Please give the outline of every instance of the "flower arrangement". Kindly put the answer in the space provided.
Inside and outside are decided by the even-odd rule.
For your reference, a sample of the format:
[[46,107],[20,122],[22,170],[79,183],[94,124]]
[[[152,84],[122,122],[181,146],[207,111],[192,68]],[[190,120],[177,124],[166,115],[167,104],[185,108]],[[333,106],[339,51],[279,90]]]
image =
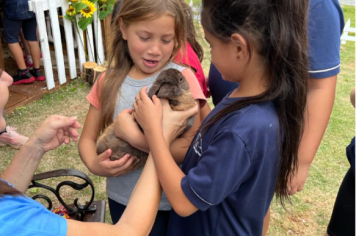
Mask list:
[[[101,20],[103,19],[113,11],[113,8],[116,0],[68,0],[70,3],[69,7],[66,13],[65,18],[72,21],[72,22],[76,23],[77,20],[76,17],[78,15],[80,16],[80,20],[78,22],[79,27],[83,30],[86,30],[87,26],[92,23],[93,19],[93,15],[95,11],[99,10],[99,19]],[[99,9],[96,8],[95,3],[99,3],[97,5]]]

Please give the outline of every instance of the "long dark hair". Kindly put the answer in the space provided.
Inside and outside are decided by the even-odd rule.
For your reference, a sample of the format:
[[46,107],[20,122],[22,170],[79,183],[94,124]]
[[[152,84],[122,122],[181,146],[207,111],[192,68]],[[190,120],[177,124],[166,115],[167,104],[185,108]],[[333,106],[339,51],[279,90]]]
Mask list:
[[308,1],[294,0],[204,0],[201,19],[203,27],[214,36],[223,42],[229,43],[232,34],[238,33],[244,37],[248,44],[247,48],[250,54],[254,50],[265,59],[265,63],[270,80],[270,84],[266,91],[259,95],[242,99],[226,107],[210,119],[202,128],[203,134],[216,122],[229,113],[240,109],[249,105],[271,101],[276,105],[280,127],[279,134],[280,156],[280,163],[275,193],[283,205],[283,199],[289,199],[287,186],[291,174],[296,172],[298,164],[298,150],[304,127],[304,113],[306,106],[307,82],[308,77],[307,38],[307,23]]

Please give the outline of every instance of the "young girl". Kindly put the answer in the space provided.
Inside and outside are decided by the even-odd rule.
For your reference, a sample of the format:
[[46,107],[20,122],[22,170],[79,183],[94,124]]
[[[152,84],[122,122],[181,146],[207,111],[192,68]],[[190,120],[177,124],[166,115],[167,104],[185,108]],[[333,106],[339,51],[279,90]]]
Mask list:
[[170,111],[165,101],[163,119],[161,102],[156,98],[152,101],[148,98],[144,89],[137,96],[134,106],[134,116],[143,129],[153,157],[160,182],[173,208],[167,235],[261,235],[264,217],[267,211],[274,193],[283,201],[288,195],[287,184],[289,180],[289,174],[296,171],[297,161],[297,152],[303,129],[303,114],[306,102],[307,82],[307,46],[306,29],[308,6],[308,1],[290,0],[283,1],[269,0],[265,1],[255,0],[203,0],[202,23],[206,38],[210,45],[212,62],[221,73],[224,79],[233,82],[237,82],[241,85],[226,96],[207,117],[188,151],[181,170],[171,157],[168,147],[172,139],[172,125],[168,124],[167,120],[174,124],[181,122],[175,118],[176,112]]
[[[205,97],[193,72],[189,69],[170,62],[185,43],[186,37],[186,23],[184,12],[180,0],[123,0],[120,10],[114,21],[116,25],[113,38],[111,53],[109,60],[110,68],[105,75],[101,77],[93,87],[87,99],[91,103],[79,143],[79,152],[83,161],[91,172],[98,175],[107,177],[107,192],[110,210],[113,223],[118,221],[127,204],[134,187],[141,173],[142,169],[130,172],[137,162],[134,157],[126,156],[118,161],[109,161],[111,149],[99,155],[96,154],[96,140],[100,133],[115,119],[121,129],[117,133],[119,137],[127,141],[133,146],[147,152],[149,151],[144,135],[138,129],[128,108],[132,108],[135,96],[143,86],[151,87],[160,71],[170,68],[175,68],[181,71],[190,84],[191,91],[195,99],[201,101],[201,105],[205,105]],[[174,142],[171,146],[171,150],[177,162],[181,163],[192,139],[200,124],[200,118],[197,114],[193,127]],[[159,212],[151,235],[165,235],[169,216],[170,206],[166,197],[162,196]]]

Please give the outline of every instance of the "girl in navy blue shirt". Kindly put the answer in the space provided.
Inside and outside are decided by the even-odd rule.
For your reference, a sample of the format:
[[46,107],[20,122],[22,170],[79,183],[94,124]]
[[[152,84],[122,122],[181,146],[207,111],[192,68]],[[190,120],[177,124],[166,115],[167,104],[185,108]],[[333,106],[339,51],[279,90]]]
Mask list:
[[288,196],[287,186],[290,174],[295,173],[298,162],[297,153],[303,129],[303,117],[306,101],[308,71],[307,46],[307,24],[308,2],[296,0],[263,0],[203,0],[201,19],[206,39],[211,47],[211,60],[222,75],[223,79],[240,85],[227,95],[204,120],[189,149],[181,170],[169,153],[169,145],[182,122],[181,116],[167,107],[167,103],[154,97],[153,102],[148,98],[144,89],[136,97],[134,108],[134,116],[144,130],[156,168],[159,180],[174,211],[171,214],[168,235],[261,235],[264,217],[274,194],[283,202]]

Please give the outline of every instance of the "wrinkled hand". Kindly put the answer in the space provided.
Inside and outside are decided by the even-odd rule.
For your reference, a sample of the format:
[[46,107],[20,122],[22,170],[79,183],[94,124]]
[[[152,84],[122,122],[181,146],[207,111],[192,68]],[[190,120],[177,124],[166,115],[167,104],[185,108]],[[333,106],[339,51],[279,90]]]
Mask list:
[[299,163],[298,166],[298,172],[297,172],[292,176],[290,176],[290,181],[288,185],[288,193],[289,195],[293,195],[298,192],[302,191],[307,178],[308,173],[310,165],[307,163]]
[[45,120],[39,128],[33,134],[28,141],[28,144],[40,149],[44,153],[48,151],[56,148],[62,144],[62,143],[69,144],[71,140],[75,142],[78,140],[78,134],[77,129],[81,128],[80,124],[77,121],[77,117],[68,117],[57,115],[52,115]]
[[110,177],[116,177],[124,175],[132,171],[139,163],[139,159],[136,159],[128,154],[127,154],[118,160],[113,161],[109,160],[113,150],[109,149],[104,152],[100,154],[96,160],[98,161],[98,165],[102,171],[99,173],[94,173],[101,176]]
[[142,133],[138,125],[135,121],[132,113],[132,109],[123,109],[118,115],[115,121],[114,122],[114,129],[116,136],[123,140],[128,141],[132,137],[138,137],[135,135],[142,135]]

